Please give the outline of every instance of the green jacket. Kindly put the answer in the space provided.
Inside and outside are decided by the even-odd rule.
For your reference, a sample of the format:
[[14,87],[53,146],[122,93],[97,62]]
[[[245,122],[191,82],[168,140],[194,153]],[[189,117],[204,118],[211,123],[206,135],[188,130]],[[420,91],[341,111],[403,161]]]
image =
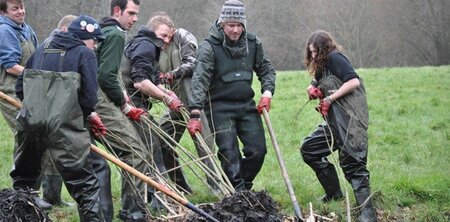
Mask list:
[[[262,45],[258,38],[253,34],[244,32],[236,44],[230,45],[225,39],[225,35],[223,31],[216,22],[210,29],[209,37],[200,45],[197,57],[197,62],[192,79],[192,86],[193,96],[190,105],[190,109],[203,109],[209,98],[216,98],[219,102],[223,100],[234,101],[238,99],[243,102],[253,98],[254,94],[251,88],[252,77],[248,78],[247,77],[239,78],[240,72],[254,71],[261,83],[261,93],[267,90],[274,94],[275,86],[276,73],[269,60],[265,57]],[[229,73],[226,77],[222,77],[224,73],[218,73],[221,68],[229,64],[233,64],[238,69],[233,72],[234,77],[230,78]],[[219,50],[220,55],[216,53],[215,48],[222,46],[223,50]],[[220,86],[223,90],[216,90]],[[255,59],[247,59],[250,57]]]
[[98,83],[100,88],[116,106],[121,107],[125,102],[123,91],[123,89],[119,75],[119,69],[125,44],[125,31],[121,27],[118,21],[109,17],[107,17],[101,20],[100,25],[106,39],[100,44],[97,50],[97,56],[99,68],[98,69]]

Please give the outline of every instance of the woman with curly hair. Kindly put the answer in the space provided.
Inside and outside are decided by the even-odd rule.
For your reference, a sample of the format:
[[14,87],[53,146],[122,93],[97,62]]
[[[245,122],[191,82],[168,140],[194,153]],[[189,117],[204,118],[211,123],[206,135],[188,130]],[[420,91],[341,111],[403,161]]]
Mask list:
[[320,103],[316,109],[320,112],[325,121],[309,136],[305,138],[300,150],[303,159],[315,172],[325,191],[325,195],[321,200],[325,202],[342,199],[343,195],[339,184],[339,180],[334,165],[326,159],[335,150],[339,150],[339,161],[346,178],[352,185],[357,204],[360,208],[359,221],[377,221],[376,212],[372,205],[370,187],[370,174],[367,168],[368,134],[368,110],[364,84],[353,68],[349,60],[343,53],[342,47],[338,45],[330,34],[325,31],[320,30],[315,32],[310,36],[306,45],[305,65],[313,79],[307,90],[308,95],[310,99],[319,99]]

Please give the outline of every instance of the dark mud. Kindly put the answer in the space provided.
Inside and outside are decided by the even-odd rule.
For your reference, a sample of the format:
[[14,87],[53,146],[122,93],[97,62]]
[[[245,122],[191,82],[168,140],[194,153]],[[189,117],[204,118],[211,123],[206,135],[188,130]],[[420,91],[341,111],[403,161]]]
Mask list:
[[50,217],[49,219],[48,214],[41,209],[36,206],[35,207],[33,195],[30,191],[26,190],[4,189],[0,191],[0,222],[51,222]]
[[[201,205],[198,207],[218,220],[226,222],[261,222],[265,221],[270,222],[279,222],[283,221],[283,215],[279,212],[279,208],[276,202],[264,191],[255,192],[253,191],[245,191],[241,192],[238,192],[229,197],[224,198],[222,201],[212,204],[207,204]],[[190,222],[199,221],[207,221],[206,219],[190,211],[186,217],[186,221]]]

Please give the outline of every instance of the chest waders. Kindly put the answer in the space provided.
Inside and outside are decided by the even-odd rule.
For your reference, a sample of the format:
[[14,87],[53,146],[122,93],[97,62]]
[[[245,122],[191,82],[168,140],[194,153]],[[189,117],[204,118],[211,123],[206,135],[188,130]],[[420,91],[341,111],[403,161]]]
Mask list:
[[[370,222],[377,221],[376,214],[371,201],[370,180],[370,174],[366,167],[367,163],[368,145],[368,136],[367,132],[369,115],[363,80],[359,78],[360,82],[360,86],[350,93],[334,101],[328,114],[328,124],[330,129],[333,133],[337,146],[342,149],[339,155],[340,159],[340,164],[343,170],[347,180],[351,183],[354,192],[357,205],[362,207],[357,220],[364,222]],[[343,82],[329,71],[325,71],[323,77],[319,82],[318,86],[322,91],[325,97],[333,93],[343,85]]]
[[[352,92],[336,100],[332,105],[327,118],[329,127],[332,131],[335,139],[336,145],[338,146],[359,161],[365,161],[367,156],[368,140],[367,130],[368,128],[368,109],[363,81],[364,80],[360,79],[360,86]],[[343,84],[343,82],[330,72],[326,71],[320,80],[318,86],[323,92],[325,97],[330,95],[340,88]]]
[[[5,67],[1,66],[0,81],[0,90],[7,95],[18,100],[15,92],[15,88],[17,77],[15,74],[11,74],[7,73]],[[19,111],[19,109],[10,104],[4,100],[0,100],[0,109],[3,115],[6,122],[14,134],[17,130],[17,127],[15,119]],[[32,40],[26,40],[21,34],[17,32],[17,34],[20,40],[21,52],[21,58],[18,65],[25,66],[27,61],[35,50],[34,44],[33,44]]]
[[[80,221],[103,221],[103,214],[99,202],[99,182],[92,168],[88,155],[90,151],[90,136],[88,131],[84,126],[84,120],[82,111],[78,101],[78,95],[80,88],[80,75],[75,72],[62,72],[65,53],[63,50],[46,48],[43,55],[38,58],[38,69],[25,69],[23,74],[24,98],[23,105],[18,117],[17,150],[15,156],[15,169],[10,173],[14,180],[14,187],[24,186],[35,187],[36,179],[39,175],[42,156],[44,151],[48,151],[63,179],[69,192],[78,204]],[[50,71],[40,70],[47,54],[60,54],[58,66],[58,71]]]
[[[251,85],[253,78],[253,67],[255,62],[256,46],[256,37],[248,32],[247,36],[248,46],[248,54],[238,58],[230,58],[228,51],[225,50],[222,42],[211,37],[207,40],[213,48],[215,65],[215,73],[211,80],[211,84],[209,89],[211,104],[211,110],[208,104],[204,109],[208,118],[212,116],[209,122],[210,126],[215,132],[215,140],[219,150],[218,158],[221,162],[221,166],[231,183],[237,191],[250,190],[253,185],[253,181],[259,172],[263,164],[265,155],[267,152],[264,131],[261,117],[257,111],[255,102],[253,99],[254,93]],[[243,145],[242,154],[240,148],[240,141]]]

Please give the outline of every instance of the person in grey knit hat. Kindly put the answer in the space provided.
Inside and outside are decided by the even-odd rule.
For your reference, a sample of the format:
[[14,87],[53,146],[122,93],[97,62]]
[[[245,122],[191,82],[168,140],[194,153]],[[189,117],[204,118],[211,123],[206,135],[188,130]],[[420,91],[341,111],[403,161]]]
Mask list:
[[[242,2],[235,0],[227,0],[223,6],[219,18],[211,27],[209,35],[199,48],[197,62],[192,79],[192,98],[189,105],[191,112],[187,130],[194,136],[196,132],[202,132],[200,117],[201,109],[205,111],[218,148],[218,155],[223,169],[236,191],[248,190],[252,188],[253,182],[262,167],[267,150],[262,120],[260,115],[264,110],[269,111],[272,96],[275,90],[275,70],[264,54],[263,46],[258,38],[254,34],[247,32],[245,8]],[[261,83],[261,99],[257,107],[254,99],[255,93],[252,88],[253,71]],[[242,144],[242,156],[240,151],[239,140]]]

